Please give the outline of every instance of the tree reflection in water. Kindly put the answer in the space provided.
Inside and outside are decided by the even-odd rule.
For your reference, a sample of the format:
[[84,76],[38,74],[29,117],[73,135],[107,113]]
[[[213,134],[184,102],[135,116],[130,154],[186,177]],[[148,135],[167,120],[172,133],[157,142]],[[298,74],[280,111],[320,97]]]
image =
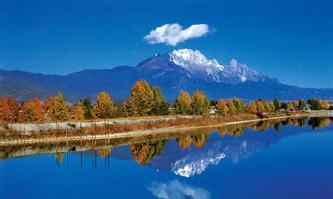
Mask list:
[[159,141],[149,142],[130,145],[129,146],[130,150],[134,159],[135,159],[137,163],[142,164],[146,164],[150,162],[150,161],[154,156],[158,155],[162,152],[163,148],[167,142],[167,140],[161,140]]
[[189,131],[181,132],[169,132],[169,133],[135,137],[104,140],[82,141],[51,143],[43,143],[32,145],[31,144],[12,146],[4,146],[0,147],[0,159],[4,160],[5,159],[16,157],[28,156],[40,154],[54,154],[58,166],[63,162],[66,152],[71,151],[80,151],[84,153],[84,156],[88,155],[91,156],[91,151],[96,151],[95,154],[103,158],[109,157],[113,148],[122,145],[128,145],[134,160],[140,164],[148,164],[155,156],[160,155],[169,139],[174,139],[183,152],[193,146],[198,149],[203,148],[207,143],[212,132],[217,132],[222,137],[226,136],[231,137],[242,136],[246,128],[254,131],[248,133],[263,132],[269,128],[273,129],[278,133],[283,126],[290,125],[297,127],[302,127],[308,124],[314,130],[328,126],[333,120],[333,118],[324,118],[290,118],[283,120],[272,120],[262,121],[255,123],[249,123],[245,124],[206,128],[201,128]]

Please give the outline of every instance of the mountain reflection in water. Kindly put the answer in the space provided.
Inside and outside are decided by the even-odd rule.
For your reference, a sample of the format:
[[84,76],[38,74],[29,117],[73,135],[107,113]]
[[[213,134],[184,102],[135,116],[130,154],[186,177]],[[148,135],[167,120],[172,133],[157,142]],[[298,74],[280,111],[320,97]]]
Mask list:
[[[200,174],[206,170],[209,165],[216,165],[225,159],[229,159],[235,164],[242,160],[247,158],[258,151],[276,142],[283,137],[291,136],[297,134],[308,131],[306,128],[295,128],[290,132],[280,132],[280,127],[289,128],[289,126],[298,127],[302,127],[309,125],[313,130],[327,126],[332,122],[332,118],[292,118],[278,121],[264,121],[243,125],[239,125],[227,126],[214,129],[199,129],[187,132],[176,132],[167,134],[146,136],[135,138],[91,141],[67,143],[60,143],[53,145],[31,145],[11,147],[0,147],[0,157],[4,159],[29,155],[36,155],[42,153],[54,154],[57,164],[60,165],[64,162],[65,153],[72,151],[80,151],[81,159],[86,157],[103,158],[108,162],[110,157],[120,159],[133,159],[139,164],[147,165],[159,171],[170,171],[177,175],[185,177],[189,177]],[[270,132],[264,133],[267,129],[272,129],[276,132],[273,136]],[[104,165],[109,165],[106,161]]]

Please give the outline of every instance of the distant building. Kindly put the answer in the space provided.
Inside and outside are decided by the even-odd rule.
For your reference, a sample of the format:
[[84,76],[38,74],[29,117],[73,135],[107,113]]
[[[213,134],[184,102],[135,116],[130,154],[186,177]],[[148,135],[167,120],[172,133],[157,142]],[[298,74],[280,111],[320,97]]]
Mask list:
[[209,114],[215,114],[216,112],[216,107],[215,106],[211,106],[210,109]]

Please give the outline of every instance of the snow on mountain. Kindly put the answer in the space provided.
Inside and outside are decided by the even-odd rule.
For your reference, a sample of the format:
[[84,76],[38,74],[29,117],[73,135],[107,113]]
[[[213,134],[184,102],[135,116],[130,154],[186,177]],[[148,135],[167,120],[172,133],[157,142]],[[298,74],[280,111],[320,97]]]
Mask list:
[[194,161],[192,156],[186,156],[179,160],[178,160],[172,164],[172,171],[177,175],[185,177],[190,177],[195,175],[204,172],[209,165],[218,165],[218,164],[222,159],[226,157],[224,153],[223,152],[221,153],[215,154],[214,151],[210,151],[206,154],[202,154],[202,157],[195,157]]
[[140,63],[137,68],[144,70],[158,69],[160,75],[162,70],[174,70],[172,71],[179,70],[185,73],[188,78],[209,82],[220,83],[235,84],[244,82],[249,81],[259,82],[269,80],[277,81],[249,67],[245,64],[239,64],[236,59],[232,59],[227,65],[223,65],[219,63],[216,59],[209,59],[198,50],[186,49],[178,49],[180,50],[175,50],[166,54],[162,55],[157,54],[145,61]]
[[189,73],[189,75],[195,77],[199,77],[200,79],[209,80],[207,81],[212,80],[216,82],[221,82],[221,78],[220,76],[224,70],[224,66],[219,64],[215,59],[211,60],[207,59],[200,51],[196,50],[194,51],[190,49],[181,49],[179,50],[174,50],[173,52],[169,53],[170,59],[170,61],[179,66]]

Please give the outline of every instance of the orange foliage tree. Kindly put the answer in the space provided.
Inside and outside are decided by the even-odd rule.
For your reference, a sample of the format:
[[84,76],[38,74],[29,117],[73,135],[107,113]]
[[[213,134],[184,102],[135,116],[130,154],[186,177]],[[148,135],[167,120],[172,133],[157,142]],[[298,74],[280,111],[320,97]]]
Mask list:
[[129,99],[126,105],[129,111],[128,114],[134,116],[144,116],[149,115],[152,113],[154,102],[154,95],[152,87],[149,84],[146,80],[138,80],[133,86],[131,89],[131,94]]
[[46,115],[42,104],[39,98],[35,98],[35,99],[27,101],[24,103],[19,113],[19,119],[18,117],[19,122],[40,122],[45,121],[46,117]]
[[190,114],[191,110],[191,104],[192,102],[191,97],[188,92],[185,91],[181,91],[179,95],[175,101],[174,104],[174,112],[177,114]]
[[16,122],[18,119],[18,115],[20,107],[20,104],[12,97],[0,97],[0,121],[4,123]]
[[81,121],[85,119],[84,115],[85,113],[84,108],[81,102],[80,102],[76,104],[71,107],[70,106],[70,111],[69,115],[70,119],[78,121]]
[[64,99],[64,98],[61,92],[57,92],[56,96],[54,97],[50,106],[48,109],[48,114],[52,121],[64,121],[68,119],[69,112],[68,110],[68,106]]
[[98,118],[104,119],[111,118],[115,109],[114,104],[111,98],[107,92],[100,92],[97,97],[97,99],[95,104],[93,107],[93,115]]
[[320,100],[320,105],[321,109],[327,110],[330,109],[331,105],[329,102],[330,101],[324,100]]
[[225,100],[219,100],[217,104],[216,105],[217,114],[221,115],[225,115],[228,114],[229,110],[227,103]]
[[210,104],[208,99],[206,95],[201,91],[196,91],[192,96],[192,104],[191,102],[192,113],[195,115],[204,115],[209,113],[210,108]]

